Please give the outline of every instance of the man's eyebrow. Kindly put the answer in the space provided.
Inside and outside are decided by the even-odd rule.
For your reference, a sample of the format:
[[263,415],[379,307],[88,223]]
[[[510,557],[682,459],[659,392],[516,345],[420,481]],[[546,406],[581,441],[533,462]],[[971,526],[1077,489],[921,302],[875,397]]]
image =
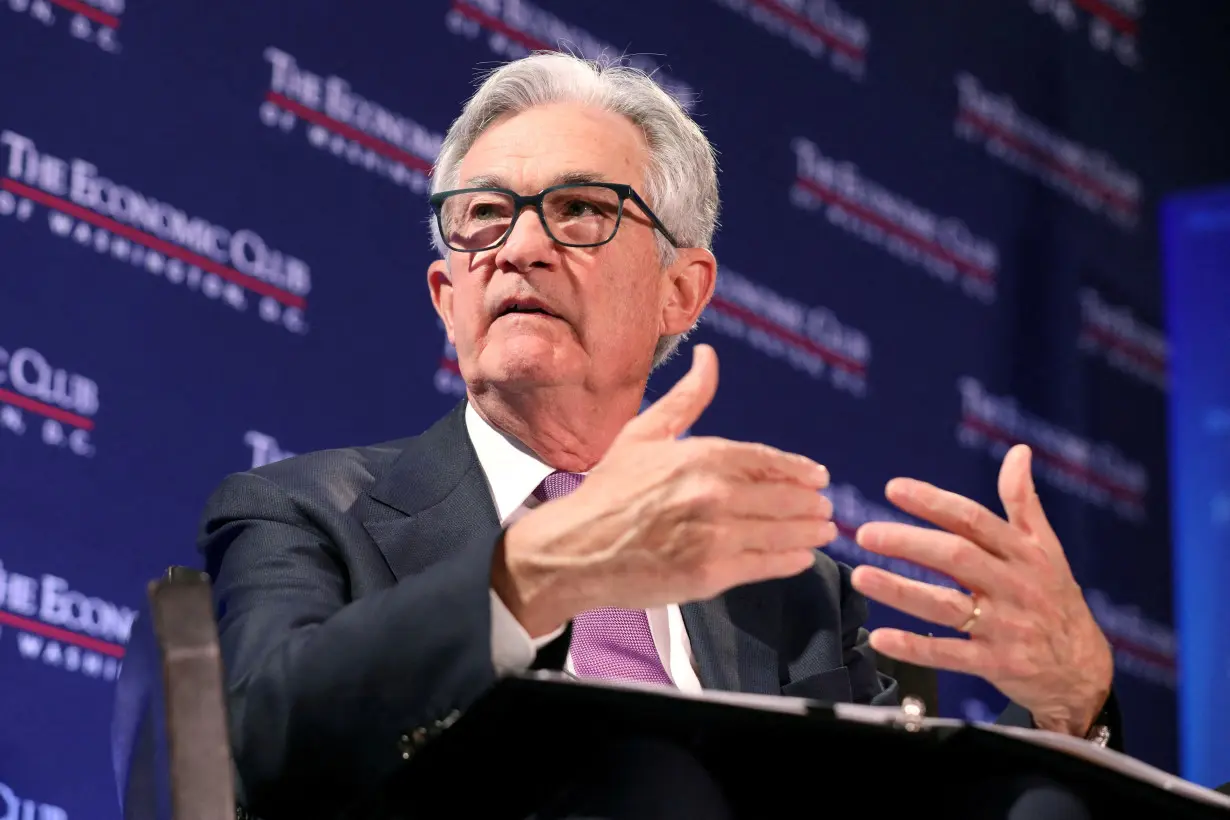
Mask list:
[[609,181],[604,174],[595,171],[581,170],[574,170],[556,176],[552,184],[580,184]]
[[473,187],[477,188],[494,187],[504,188],[508,187],[500,175],[478,175],[466,179],[463,183],[463,187]]
[[[574,170],[557,174],[546,187],[564,184],[582,184],[609,181],[604,174],[595,171],[585,170]],[[485,174],[467,178],[463,183],[464,187],[485,188],[491,187],[498,188],[510,188],[505,179],[497,174]]]

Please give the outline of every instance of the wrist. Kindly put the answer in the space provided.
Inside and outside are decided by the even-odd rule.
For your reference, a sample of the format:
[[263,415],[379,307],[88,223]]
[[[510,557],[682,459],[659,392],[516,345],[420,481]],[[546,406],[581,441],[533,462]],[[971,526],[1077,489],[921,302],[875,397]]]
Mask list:
[[1112,690],[1114,674],[1114,662],[1110,645],[1100,631],[1095,631],[1094,650],[1078,665],[1086,671],[1074,684],[1074,698],[1051,715],[1034,715],[1035,723],[1041,728],[1087,739],[1100,721],[1104,721],[1104,713],[1108,706]]
[[556,591],[559,587],[552,577],[552,573],[520,560],[517,544],[519,534],[515,525],[504,532],[496,546],[493,556],[491,570],[491,588],[532,639],[538,639],[557,630],[572,617],[564,608]]
[[1106,708],[1110,693],[1109,688],[1076,708],[1060,714],[1044,715],[1032,715],[1033,719],[1038,728],[1087,739],[1098,724],[1099,720]]
[[1079,715],[1065,716],[1049,716],[1033,715],[1034,722],[1038,728],[1075,737],[1087,737],[1094,724],[1094,720],[1101,709],[1093,713],[1082,711]]

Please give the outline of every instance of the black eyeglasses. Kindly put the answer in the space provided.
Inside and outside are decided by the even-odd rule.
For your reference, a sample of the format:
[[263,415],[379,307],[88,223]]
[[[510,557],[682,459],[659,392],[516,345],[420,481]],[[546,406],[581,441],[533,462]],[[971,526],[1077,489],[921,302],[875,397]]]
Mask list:
[[616,234],[622,219],[625,201],[631,199],[645,214],[674,248],[680,245],[631,185],[600,182],[563,184],[549,187],[532,196],[522,196],[508,189],[491,187],[466,188],[436,193],[428,199],[435,213],[441,236],[450,249],[462,252],[477,252],[495,248],[506,240],[523,210],[530,205],[534,207],[547,234],[558,244],[573,247],[596,247],[610,242]]

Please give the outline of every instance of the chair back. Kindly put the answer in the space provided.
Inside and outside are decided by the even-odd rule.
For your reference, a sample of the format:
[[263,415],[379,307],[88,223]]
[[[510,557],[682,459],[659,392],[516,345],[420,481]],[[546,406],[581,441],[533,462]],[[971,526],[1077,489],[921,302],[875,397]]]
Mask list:
[[112,729],[112,759],[124,820],[235,820],[234,779],[229,743],[221,658],[208,576],[198,570],[176,566],[148,585],[148,603],[136,620],[117,687]]

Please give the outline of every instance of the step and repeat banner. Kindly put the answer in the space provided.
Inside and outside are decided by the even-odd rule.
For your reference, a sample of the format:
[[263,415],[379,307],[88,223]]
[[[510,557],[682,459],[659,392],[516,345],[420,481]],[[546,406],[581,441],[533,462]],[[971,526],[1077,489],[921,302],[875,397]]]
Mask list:
[[[832,496],[843,536],[829,551],[850,564],[872,561],[850,538],[863,521],[902,517],[882,497],[890,477],[913,475],[1000,508],[994,491],[1000,458],[1014,441],[1032,444],[1040,493],[1096,616],[1113,643],[1130,752],[1173,771],[1178,765],[1165,438],[1166,362],[1155,261],[1157,196],[1171,183],[1155,158],[1178,150],[1139,128],[1141,101],[1158,92],[1140,37],[1158,15],[1141,0],[983,0],[894,6],[849,0],[692,0],[578,4],[555,0],[144,2],[140,0],[0,0],[0,593],[0,820],[103,820],[117,815],[108,739],[112,695],[146,583],[172,563],[200,566],[192,538],[204,499],[225,475],[310,450],[369,443],[420,432],[460,400],[464,387],[426,292],[428,175],[445,131],[482,71],[533,50],[561,47],[588,56],[623,54],[686,103],[720,150],[723,222],[715,247],[721,265],[717,293],[694,339],[714,344],[722,360],[722,387],[696,432],[763,441],[821,459],[833,470]],[[993,719],[1004,699],[978,680],[944,676],[943,711],[973,720]],[[686,355],[654,375],[652,398],[686,369]],[[877,606],[871,623],[928,628]],[[891,565],[911,576],[948,583],[914,567]]]

